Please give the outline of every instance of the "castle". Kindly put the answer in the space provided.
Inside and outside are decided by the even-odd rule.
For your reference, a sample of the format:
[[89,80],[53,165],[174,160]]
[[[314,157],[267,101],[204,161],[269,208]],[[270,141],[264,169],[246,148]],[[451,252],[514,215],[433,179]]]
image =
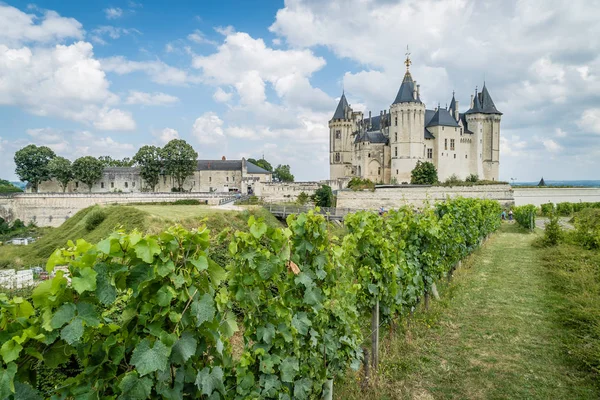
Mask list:
[[352,109],[343,93],[332,118],[329,122],[330,136],[330,179],[358,177],[385,184],[411,183],[411,172],[419,160],[433,162],[438,172],[438,180],[443,181],[453,175],[463,180],[473,173],[483,180],[498,180],[499,166],[500,122],[502,113],[498,111],[484,83],[482,90],[471,97],[470,109],[463,113],[459,113],[459,105],[453,95],[449,108],[437,107],[433,110],[427,109],[420,98],[420,87],[410,73],[411,60],[408,52],[405,63],[407,69],[396,97],[388,110],[381,111],[379,116],[364,117],[363,113]]

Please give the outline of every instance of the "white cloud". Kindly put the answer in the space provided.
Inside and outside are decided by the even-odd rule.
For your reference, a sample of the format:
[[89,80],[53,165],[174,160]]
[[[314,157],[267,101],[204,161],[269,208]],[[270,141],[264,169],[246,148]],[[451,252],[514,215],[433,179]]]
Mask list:
[[581,116],[577,123],[582,130],[588,132],[592,132],[600,135],[600,108],[592,108],[584,111]]
[[219,86],[213,95],[213,99],[217,102],[222,103],[226,103],[230,101],[232,97],[232,93],[230,92],[226,92],[220,87]]
[[123,16],[123,10],[120,8],[107,8],[103,10],[107,19],[117,19]]
[[101,26],[91,31],[92,33],[91,40],[99,44],[103,45],[107,43],[103,37],[107,36],[112,39],[117,39],[123,36],[134,34],[141,34],[141,32],[134,28],[125,28],[110,26]]
[[196,29],[195,31],[187,36],[188,40],[198,44],[208,44],[215,45],[218,44],[214,41],[206,38],[206,36],[200,30]]
[[556,132],[555,135],[556,137],[563,138],[568,136],[567,132],[564,131],[560,128],[556,128],[555,131]]
[[94,57],[91,44],[80,41],[68,46],[58,45],[48,48],[31,47],[11,48],[0,44],[0,74],[3,78],[0,82],[0,105],[17,105],[36,115],[57,117],[95,125],[102,128],[131,129],[135,124],[130,114],[111,107],[118,101],[118,97],[109,90],[109,83],[98,61]]
[[211,144],[222,143],[225,138],[223,131],[223,122],[215,112],[206,112],[195,120],[192,129],[192,134],[200,144]]
[[260,139],[258,135],[251,127],[229,126],[225,132],[227,136],[232,137],[238,139],[246,139],[255,140]]
[[185,71],[171,66],[161,61],[131,61],[122,56],[116,56],[100,60],[104,70],[108,72],[113,72],[122,75],[137,72],[143,72],[147,74],[153,82],[168,85],[184,85],[191,82],[196,82],[200,81],[197,77],[191,76]]
[[180,137],[178,131],[174,129],[170,128],[165,128],[159,133],[158,138],[160,142],[162,146],[163,145],[174,139],[179,139]]
[[241,103],[245,105],[256,105],[263,104],[266,100],[265,87],[265,83],[262,79],[259,72],[255,70],[250,70],[242,75],[240,80],[234,84],[240,97]]
[[500,136],[500,153],[502,156],[515,157],[523,156],[528,146],[528,143],[517,135],[513,135],[509,136]]
[[56,42],[68,38],[82,39],[84,32],[82,26],[76,19],[62,17],[57,13],[53,11],[45,11],[43,16],[39,17],[33,14],[28,14],[8,5],[0,4],[0,43],[10,46],[17,46],[25,42],[32,42],[47,43]]
[[563,147],[553,140],[551,139],[546,139],[542,141],[542,142],[546,150],[552,153],[557,153],[563,150]]
[[160,92],[150,93],[142,92],[133,90],[129,92],[129,95],[126,101],[127,104],[155,105],[168,105],[176,103],[180,100],[177,97]]

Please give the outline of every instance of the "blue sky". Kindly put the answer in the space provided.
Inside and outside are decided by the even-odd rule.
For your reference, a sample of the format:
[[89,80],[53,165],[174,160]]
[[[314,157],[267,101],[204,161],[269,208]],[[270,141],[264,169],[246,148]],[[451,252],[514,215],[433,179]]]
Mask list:
[[92,2],[64,1],[0,2],[0,160],[1,178],[14,179],[13,153],[28,143],[47,145],[72,160],[82,155],[130,157],[144,144],[162,145],[175,136],[189,141],[203,158],[265,157],[274,164],[289,163],[298,180],[328,179],[328,123],[343,87],[352,106],[377,113],[390,106],[404,73],[403,61],[406,45],[410,45],[413,61],[412,71],[429,109],[448,102],[454,89],[463,112],[468,108],[471,93],[486,80],[489,91],[502,113],[501,178],[522,180],[551,179],[599,179],[600,160],[600,6],[598,1],[520,0],[495,1],[455,0],[354,0],[334,1],[302,0],[245,2],[239,1],[129,1]]

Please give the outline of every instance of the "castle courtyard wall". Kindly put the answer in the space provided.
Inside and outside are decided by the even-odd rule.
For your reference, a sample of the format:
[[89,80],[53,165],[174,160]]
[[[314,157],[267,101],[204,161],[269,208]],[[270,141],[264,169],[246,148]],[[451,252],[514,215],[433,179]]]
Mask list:
[[525,188],[513,187],[514,193],[515,205],[519,206],[521,205],[532,204],[538,206],[542,204],[551,202],[555,204],[562,202],[570,202],[574,203],[585,202],[600,202],[600,188],[554,188],[550,187],[542,188]]

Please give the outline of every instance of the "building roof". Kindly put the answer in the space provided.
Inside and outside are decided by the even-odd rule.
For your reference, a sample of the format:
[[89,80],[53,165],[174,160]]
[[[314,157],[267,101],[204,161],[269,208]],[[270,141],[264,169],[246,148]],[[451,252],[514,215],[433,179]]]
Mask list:
[[242,170],[242,160],[197,160],[197,170],[200,171],[208,170],[227,171]]
[[424,135],[425,139],[435,139],[435,136],[426,128],[424,128]]
[[404,103],[409,102],[414,102],[421,103],[419,96],[416,97],[414,96],[415,84],[409,71],[407,71],[404,76],[403,80],[396,97],[392,104]]
[[370,131],[356,134],[355,143],[366,142],[377,144],[387,144],[389,141],[388,137],[380,131]]
[[450,113],[452,117],[454,117],[456,110],[456,102],[454,94],[454,92],[453,91],[453,96],[451,101],[450,106],[448,110]]
[[433,115],[429,121],[426,125],[427,127],[440,126],[459,127],[457,122],[444,107],[444,109],[438,106],[438,108]]
[[468,129],[468,126],[465,113],[461,113],[460,115],[459,113],[459,120],[461,120],[463,124],[464,132],[465,133],[469,134],[473,134],[473,132]]
[[349,106],[346,98],[344,92],[341,97],[337,107],[332,118],[333,119],[346,119],[346,111]]
[[252,163],[247,161],[246,163],[247,171],[248,173],[257,174],[271,174],[273,173],[260,167]]
[[475,92],[475,95],[473,101],[473,107],[466,112],[468,114],[478,113],[489,114],[497,114],[502,115],[502,113],[498,111],[484,83],[483,90],[479,93]]

